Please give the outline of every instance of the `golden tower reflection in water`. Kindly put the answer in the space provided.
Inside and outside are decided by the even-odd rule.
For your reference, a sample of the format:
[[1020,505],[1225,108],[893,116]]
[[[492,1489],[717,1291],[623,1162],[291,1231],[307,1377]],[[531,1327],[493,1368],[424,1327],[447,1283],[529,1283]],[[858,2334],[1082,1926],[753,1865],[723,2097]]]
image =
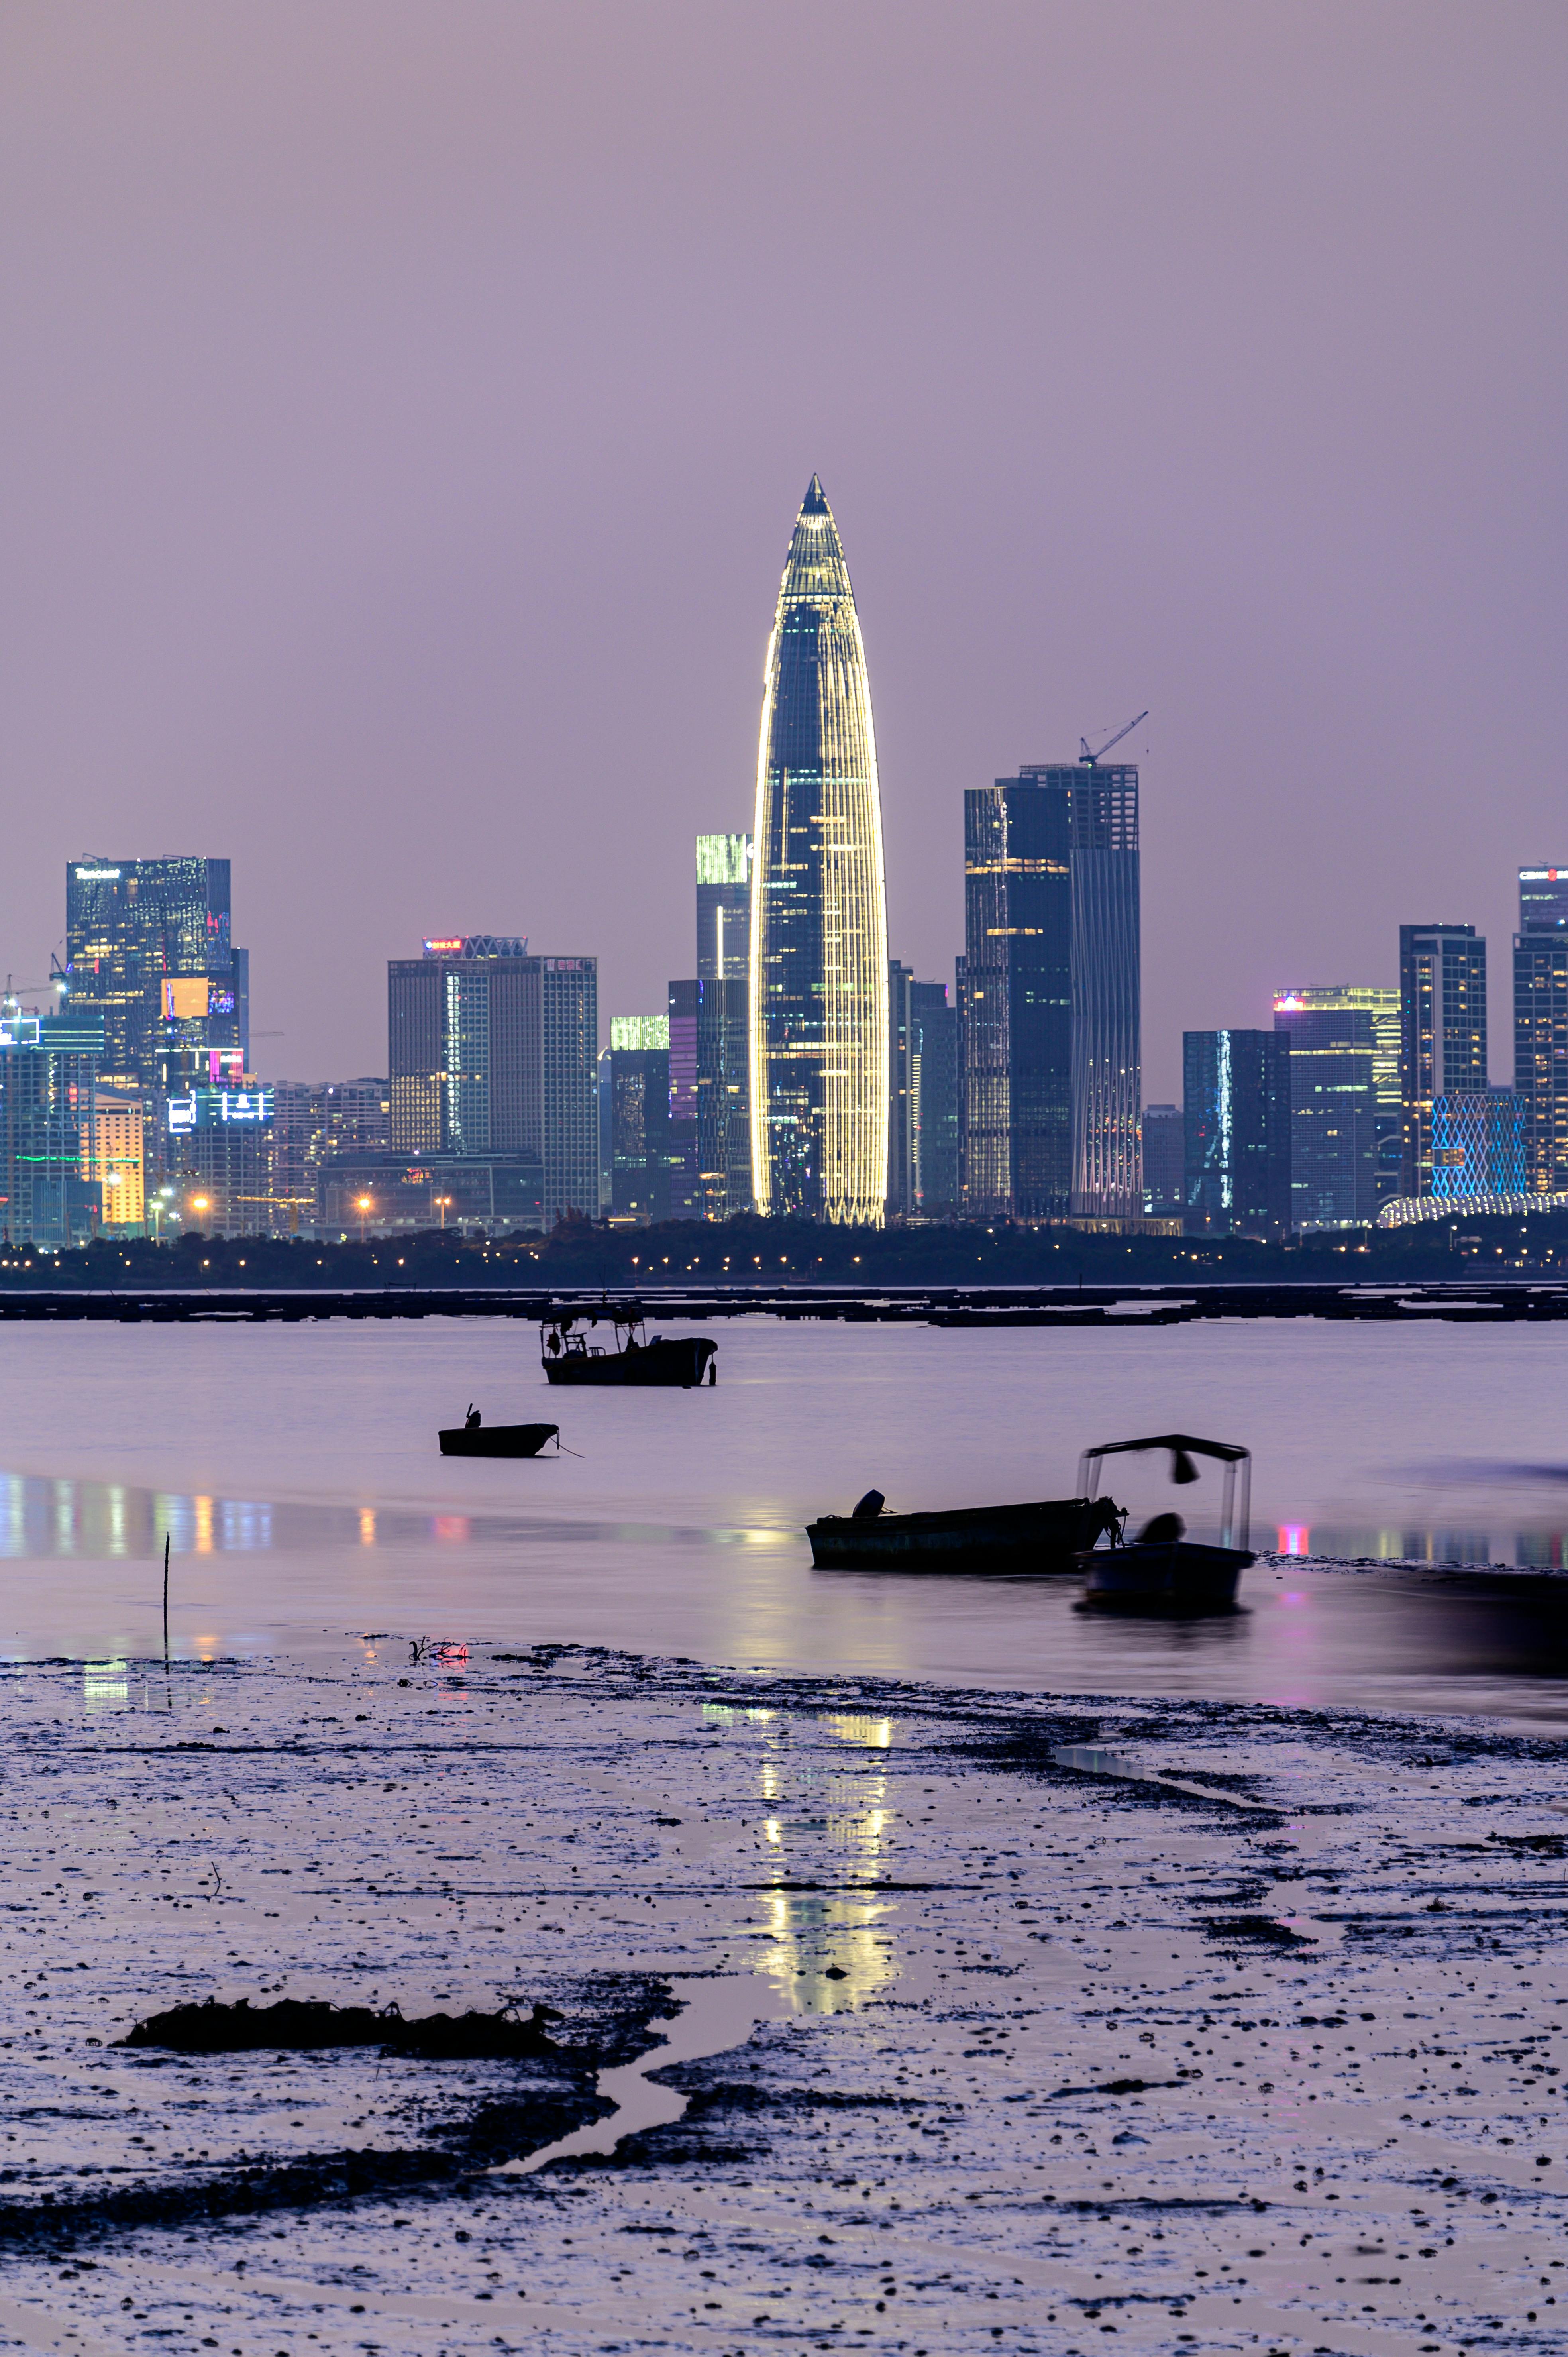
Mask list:
[[883,1862],[891,1825],[886,1764],[895,1736],[891,1719],[854,1714],[832,1714],[816,1724],[839,1743],[872,1759],[840,1770],[816,1749],[797,1756],[787,1724],[775,1712],[704,1705],[703,1716],[721,1724],[750,1724],[767,1728],[758,1777],[770,1888],[762,1892],[764,1942],[755,1962],[795,2011],[823,2015],[854,2010],[897,1979],[899,1968],[892,1935],[893,1904],[854,1887],[875,1879]]

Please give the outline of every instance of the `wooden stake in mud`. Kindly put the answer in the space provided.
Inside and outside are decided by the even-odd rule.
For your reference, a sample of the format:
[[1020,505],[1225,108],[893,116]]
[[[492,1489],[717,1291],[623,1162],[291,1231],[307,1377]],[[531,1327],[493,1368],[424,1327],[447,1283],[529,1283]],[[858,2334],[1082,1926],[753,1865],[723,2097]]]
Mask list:
[[163,1631],[166,1674],[169,1666],[169,1574],[170,1535],[166,1534],[163,1584]]

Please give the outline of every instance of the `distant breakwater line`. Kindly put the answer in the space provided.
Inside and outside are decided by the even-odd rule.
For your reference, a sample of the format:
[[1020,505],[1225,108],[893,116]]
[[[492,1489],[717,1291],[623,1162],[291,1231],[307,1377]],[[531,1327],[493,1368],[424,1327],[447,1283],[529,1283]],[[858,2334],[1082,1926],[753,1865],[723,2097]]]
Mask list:
[[1568,1282],[1429,1283],[1406,1285],[1243,1284],[1195,1282],[1185,1286],[1005,1287],[911,1287],[726,1284],[701,1289],[672,1281],[639,1287],[526,1288],[451,1286],[270,1288],[194,1286],[0,1290],[0,1322],[289,1323],[317,1319],[415,1319],[429,1317],[499,1317],[532,1322],[561,1310],[602,1318],[640,1303],[650,1316],[692,1320],[764,1315],[785,1320],[900,1323],[978,1329],[1026,1327],[1126,1330],[1223,1319],[1303,1318],[1380,1324],[1551,1322],[1568,1318]]

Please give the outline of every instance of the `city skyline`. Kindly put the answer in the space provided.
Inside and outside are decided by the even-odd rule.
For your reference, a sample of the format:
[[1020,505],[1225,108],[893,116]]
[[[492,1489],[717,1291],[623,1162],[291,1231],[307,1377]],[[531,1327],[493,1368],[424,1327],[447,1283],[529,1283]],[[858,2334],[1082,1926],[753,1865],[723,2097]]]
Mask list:
[[[62,19],[25,8],[0,29],[0,115],[14,190],[0,236],[10,291],[5,753],[10,858],[0,880],[0,941],[19,985],[45,978],[64,929],[47,878],[87,845],[218,845],[235,866],[234,926],[258,974],[253,1046],[263,1076],[333,1077],[380,1062],[380,967],[425,933],[474,925],[602,946],[606,1004],[638,1006],[650,982],[686,971],[689,837],[750,825],[757,705],[779,522],[815,465],[851,517],[855,592],[875,659],[892,949],[921,974],[943,974],[961,936],[959,793],[1154,707],[1124,750],[1143,770],[1147,1006],[1182,1005],[1144,1040],[1147,1094],[1176,1093],[1180,1027],[1251,1023],[1281,981],[1311,972],[1392,985],[1387,910],[1472,921],[1498,948],[1513,922],[1510,869],[1553,854],[1559,778],[1562,303],[1563,16],[1544,11],[1133,9],[800,10],[788,23],[674,0],[657,27],[461,8],[435,25],[343,2],[325,33],[283,5],[263,15],[111,16],[82,44]],[[799,317],[831,366],[780,370],[783,323]],[[781,203],[779,156],[804,123],[810,160]],[[1506,1078],[1509,1041],[1494,989],[1491,1075]],[[1095,364],[1060,364],[1068,321]]]

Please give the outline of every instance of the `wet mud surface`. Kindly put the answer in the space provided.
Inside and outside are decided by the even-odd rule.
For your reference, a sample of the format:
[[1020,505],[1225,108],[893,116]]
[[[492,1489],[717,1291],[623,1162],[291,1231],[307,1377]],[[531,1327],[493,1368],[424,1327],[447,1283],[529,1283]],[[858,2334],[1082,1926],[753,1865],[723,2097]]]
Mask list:
[[[898,1683],[753,1675],[557,1647],[445,1663],[367,1640],[336,1669],[55,1663],[5,1672],[0,1952],[0,2350],[286,2352],[871,2351],[1556,2351],[1565,2340],[1568,1764],[1555,1741],[1480,1724],[1256,1706],[969,1694]],[[542,2021],[544,2036],[461,2054],[424,2037],[192,2050],[124,2041],[139,2023],[211,2001],[300,2029],[310,2007]]]

